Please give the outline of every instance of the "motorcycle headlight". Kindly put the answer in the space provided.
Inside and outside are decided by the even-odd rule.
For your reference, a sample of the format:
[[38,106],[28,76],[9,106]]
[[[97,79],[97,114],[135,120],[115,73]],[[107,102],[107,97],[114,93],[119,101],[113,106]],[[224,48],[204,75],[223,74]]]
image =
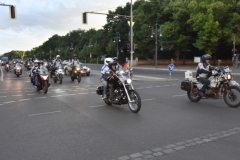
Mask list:
[[78,68],[77,66],[76,70],[80,70],[79,66]]
[[9,67],[8,63],[6,66]]
[[228,74],[227,77],[228,80],[232,79],[232,75],[230,74]]
[[22,68],[18,67],[15,69],[19,70]]
[[90,68],[88,68],[87,71],[90,71]]
[[126,81],[128,84],[132,83],[132,80],[131,79],[127,79]]
[[48,75],[46,75],[42,76],[44,75],[40,76],[45,80],[49,79],[48,78]]

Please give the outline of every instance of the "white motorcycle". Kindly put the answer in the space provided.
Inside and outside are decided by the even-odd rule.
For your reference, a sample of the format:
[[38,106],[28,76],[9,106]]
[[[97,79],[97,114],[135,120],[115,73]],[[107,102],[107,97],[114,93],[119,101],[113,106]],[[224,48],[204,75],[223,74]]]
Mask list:
[[[205,92],[206,98],[204,99],[221,99],[223,98],[225,102],[229,107],[236,108],[240,106],[240,90],[239,83],[234,80],[233,79],[231,72],[228,67],[227,65],[226,67],[222,67],[220,68],[221,72],[219,74],[216,70],[212,71],[213,75],[209,77],[210,83]],[[199,95],[199,90],[202,88],[203,84],[199,82],[194,78],[192,77],[192,73],[191,71],[187,71],[186,73],[185,71],[185,80],[181,82],[181,89],[187,91],[187,95],[191,102],[197,102],[204,98]]]
[[17,63],[14,68],[14,73],[18,78],[21,74],[22,76],[22,65],[19,63]]
[[59,81],[59,84],[62,84],[62,81],[64,76],[64,72],[62,68],[63,67],[57,67],[59,68],[55,70],[55,74],[53,75],[52,76],[53,79],[55,83],[58,81]]

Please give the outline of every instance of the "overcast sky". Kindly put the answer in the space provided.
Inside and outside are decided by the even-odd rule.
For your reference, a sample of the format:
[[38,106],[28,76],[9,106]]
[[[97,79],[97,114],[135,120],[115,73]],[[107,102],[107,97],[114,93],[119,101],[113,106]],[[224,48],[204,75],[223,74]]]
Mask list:
[[82,24],[82,12],[89,11],[94,11],[103,13],[107,13],[108,10],[115,10],[119,6],[125,6],[127,2],[130,2],[130,0],[0,0],[0,3],[8,4],[12,5],[16,5],[17,11],[17,20],[10,20],[9,7],[5,6],[0,6],[0,55],[4,53],[9,52],[13,50],[29,50],[40,45],[53,35],[56,34],[61,35],[65,35],[72,30],[83,29],[87,30],[91,28],[100,29],[106,22],[106,16],[103,15],[91,14],[88,15],[88,24]]

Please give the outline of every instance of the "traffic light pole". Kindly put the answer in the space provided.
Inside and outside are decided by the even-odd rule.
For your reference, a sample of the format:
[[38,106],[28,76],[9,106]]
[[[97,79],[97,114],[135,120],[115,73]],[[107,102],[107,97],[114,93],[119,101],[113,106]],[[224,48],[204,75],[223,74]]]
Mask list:
[[10,14],[11,18],[11,19],[15,19],[16,18],[15,11],[15,6],[13,5],[8,5],[0,2],[0,6],[9,6],[10,8],[10,12],[11,16]]

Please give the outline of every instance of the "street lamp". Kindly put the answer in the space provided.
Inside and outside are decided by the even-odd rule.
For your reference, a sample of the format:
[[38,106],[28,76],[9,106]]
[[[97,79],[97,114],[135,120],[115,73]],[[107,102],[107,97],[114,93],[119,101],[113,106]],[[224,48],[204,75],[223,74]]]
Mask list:
[[114,38],[114,43],[116,43],[117,44],[116,47],[116,56],[118,59],[119,52],[118,47],[118,42],[121,42],[120,35],[120,33],[119,32],[115,33],[118,35],[115,37]]
[[133,52],[134,54],[133,49],[133,22],[132,7],[132,0],[131,0],[130,15],[131,19],[130,17],[130,41],[131,51],[130,49],[131,57],[131,62],[130,65],[132,69],[133,63]]
[[[161,27],[160,25],[156,23],[155,26],[155,33],[152,31],[152,33],[151,37],[153,38],[153,34],[155,34],[155,67],[157,68],[157,56],[158,42],[157,40],[158,36],[158,25],[160,29],[160,35],[159,33],[160,38],[162,36],[162,32]],[[163,50],[163,48],[161,45],[161,50]]]

